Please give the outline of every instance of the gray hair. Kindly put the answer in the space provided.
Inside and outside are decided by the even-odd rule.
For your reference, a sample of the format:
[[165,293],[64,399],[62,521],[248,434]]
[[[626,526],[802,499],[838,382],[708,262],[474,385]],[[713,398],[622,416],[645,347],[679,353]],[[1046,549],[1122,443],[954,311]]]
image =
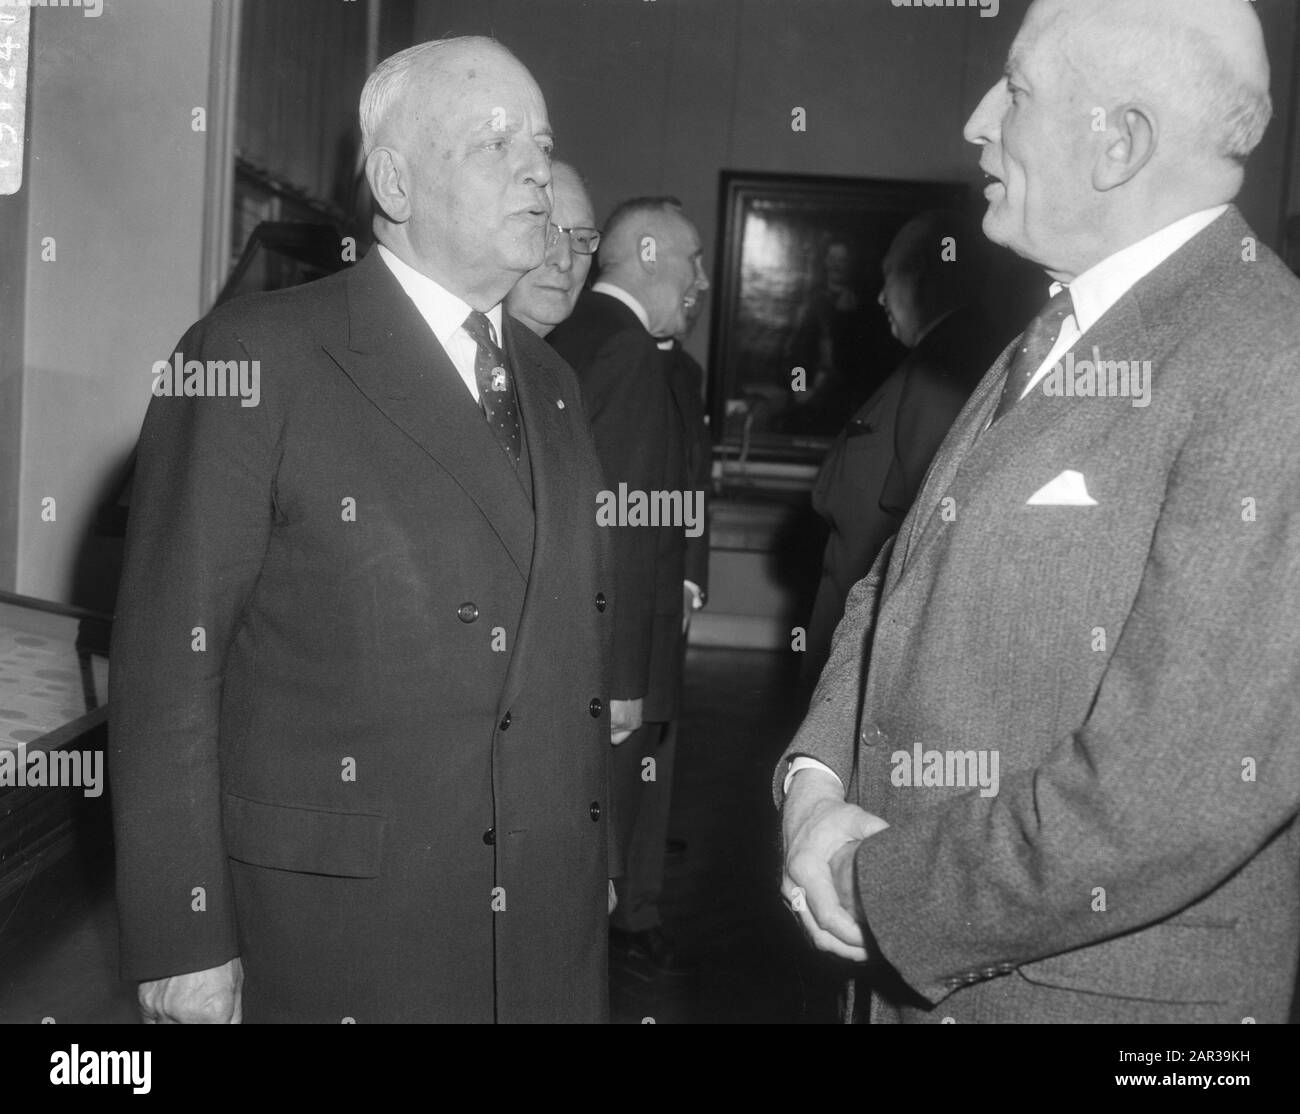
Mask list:
[[1219,156],[1244,163],[1261,142],[1273,115],[1273,102],[1267,87],[1259,87],[1245,80],[1229,63],[1215,42],[1199,29],[1184,29],[1175,57],[1190,64],[1186,73],[1193,85],[1193,96],[1187,108]]
[[1190,19],[1172,19],[1159,7],[1148,4],[1125,10],[1122,22],[1115,18],[1116,3],[1084,9],[1097,35],[1093,42],[1095,78],[1102,77],[1097,91],[1135,86],[1158,96],[1163,103],[1175,109],[1180,130],[1217,157],[1244,163],[1261,141],[1274,112],[1266,75],[1255,75],[1214,36],[1213,29]]
[[359,112],[364,157],[368,157],[379,143],[380,134],[393,108],[400,100],[415,73],[438,52],[450,46],[471,44],[488,45],[509,55],[508,50],[495,40],[478,36],[463,36],[425,42],[400,51],[381,62],[367,80],[361,94]]

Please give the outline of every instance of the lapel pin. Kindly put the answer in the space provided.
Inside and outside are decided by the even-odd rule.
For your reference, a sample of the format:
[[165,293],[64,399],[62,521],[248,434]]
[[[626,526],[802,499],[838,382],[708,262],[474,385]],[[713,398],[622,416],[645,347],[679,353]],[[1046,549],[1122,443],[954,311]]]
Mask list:
[[558,409],[563,410],[565,409],[565,403],[562,399],[557,401],[557,405]]

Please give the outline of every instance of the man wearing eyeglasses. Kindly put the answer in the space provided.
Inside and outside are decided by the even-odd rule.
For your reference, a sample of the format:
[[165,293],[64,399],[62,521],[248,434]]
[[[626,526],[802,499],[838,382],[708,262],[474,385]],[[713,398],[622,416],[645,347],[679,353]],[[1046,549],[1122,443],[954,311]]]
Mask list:
[[[608,220],[601,240],[597,283],[580,297],[572,316],[549,335],[552,346],[576,370],[608,491],[636,493],[679,492],[687,502],[686,433],[671,394],[668,359],[660,346],[688,330],[690,313],[709,284],[703,268],[699,234],[674,198],[635,198],[620,205]],[[613,729],[632,729],[632,734],[616,749],[610,769],[614,832],[625,859],[612,940],[627,955],[666,971],[675,965],[671,947],[662,931],[657,903],[664,848],[663,823],[646,823],[645,816],[665,817],[671,789],[671,757],[660,750],[675,715],[680,683],[679,641],[684,612],[685,534],[682,523],[634,524],[629,514],[628,524],[613,525],[616,591],[611,709]]]
[[545,337],[572,314],[587,279],[601,236],[595,225],[594,208],[577,172],[571,165],[556,162],[552,167],[553,208],[547,238],[546,254],[542,264],[522,277],[504,301],[506,310],[540,337]]

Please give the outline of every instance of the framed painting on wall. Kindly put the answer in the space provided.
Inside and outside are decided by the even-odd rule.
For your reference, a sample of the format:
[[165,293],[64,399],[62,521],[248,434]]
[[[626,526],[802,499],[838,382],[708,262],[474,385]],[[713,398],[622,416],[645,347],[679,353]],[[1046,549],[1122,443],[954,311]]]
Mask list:
[[725,455],[750,460],[805,462],[819,461],[838,431],[905,356],[878,304],[883,259],[894,236],[910,218],[929,209],[969,210],[970,192],[965,184],[761,174],[726,171],[721,175],[718,248],[719,284],[713,307],[710,414],[715,437]]

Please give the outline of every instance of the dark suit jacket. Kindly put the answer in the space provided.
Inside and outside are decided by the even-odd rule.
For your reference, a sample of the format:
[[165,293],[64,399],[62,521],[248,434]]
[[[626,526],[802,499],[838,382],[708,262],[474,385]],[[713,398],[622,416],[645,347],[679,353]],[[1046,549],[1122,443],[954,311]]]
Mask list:
[[829,655],[832,635],[841,618],[850,588],[867,574],[882,546],[897,530],[919,490],[929,465],[956,417],[1002,346],[982,312],[962,307],[935,325],[851,420],[830,448],[813,491],[813,506],[829,527],[820,583],[810,622],[803,671],[807,683],[814,684]]
[[669,358],[669,384],[673,401],[685,432],[687,482],[690,490],[704,492],[704,530],[700,536],[686,539],[685,576],[707,594],[709,581],[710,523],[709,503],[712,484],[712,438],[703,399],[704,373],[698,362],[676,341]]
[[[630,308],[608,295],[586,291],[581,295],[572,315],[548,336],[551,346],[576,371],[607,490],[617,493],[620,483],[638,492],[670,491],[680,480],[684,452],[680,427],[669,418],[672,412],[664,354]],[[614,621],[613,696],[630,700],[650,695],[652,654],[656,614],[664,607],[661,556],[665,531],[645,526],[618,526],[606,528],[613,537],[615,586],[619,602]],[[681,590],[679,578],[676,591],[679,616]]]
[[606,1017],[606,825],[609,559],[586,496],[600,476],[575,380],[550,349],[509,318],[503,327],[533,466],[534,508],[451,363],[377,252],[349,272],[303,287],[230,303],[194,326],[179,344],[186,359],[260,360],[261,405],[247,409],[233,399],[155,398],[144,423],[113,650],[111,754],[124,977],[146,980],[210,967],[243,956],[247,1021],[597,1021]]
[[682,629],[685,579],[690,579],[706,592],[708,581],[708,491],[711,480],[711,447],[701,394],[703,371],[675,341],[673,349],[662,354],[669,391],[668,490],[681,491],[693,499],[697,492],[703,497],[694,503],[703,515],[702,531],[698,537],[687,537],[683,528],[660,529],[655,610],[649,684],[644,713],[646,722],[669,722],[679,715],[686,641]]
[[[878,1020],[937,1021],[1286,1021],[1300,946],[1300,752],[1295,733],[1300,714],[1300,453],[1300,282],[1262,245],[1257,262],[1242,259],[1252,233],[1234,208],[1134,286],[1079,342],[1075,360],[1151,361],[1150,405],[1135,408],[1127,398],[1053,397],[1037,388],[987,432],[1008,370],[1011,348],[985,378],[954,426],[896,540],[852,594],[812,708],[787,755],[806,752],[838,771],[854,799],[891,825],[862,844],[855,863],[862,910],[879,949],[903,985],[877,983],[872,1012]],[[999,758],[999,791],[989,796],[958,783],[906,785],[901,759],[916,749]],[[1051,496],[1068,485],[1076,499]]]

